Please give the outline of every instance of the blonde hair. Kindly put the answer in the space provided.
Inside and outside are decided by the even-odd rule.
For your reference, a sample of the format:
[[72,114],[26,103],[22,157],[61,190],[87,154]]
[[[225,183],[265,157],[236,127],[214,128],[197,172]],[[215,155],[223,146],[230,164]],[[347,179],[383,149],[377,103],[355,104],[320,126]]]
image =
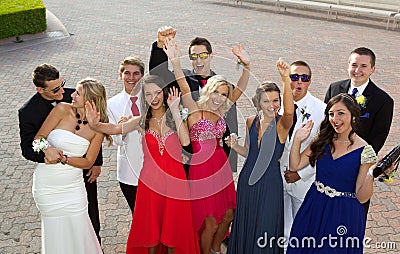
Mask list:
[[[94,101],[96,106],[97,111],[100,113],[100,122],[107,123],[110,121],[106,112],[107,106],[106,92],[105,88],[100,81],[97,80],[89,77],[88,77],[78,82],[78,84],[82,86],[84,102],[89,101],[89,102]],[[112,143],[112,139],[110,135],[105,135],[106,139],[109,141],[109,145],[113,144]]]
[[217,88],[225,84],[228,88],[228,94],[227,99],[221,107],[221,108],[223,112],[224,113],[228,111],[232,105],[233,88],[233,84],[228,81],[227,80],[224,76],[220,75],[216,75],[214,76],[213,76],[208,79],[206,84],[202,90],[202,94],[199,98],[198,100],[198,104],[201,108],[205,109],[209,109],[207,102],[209,99],[211,94],[215,92]]

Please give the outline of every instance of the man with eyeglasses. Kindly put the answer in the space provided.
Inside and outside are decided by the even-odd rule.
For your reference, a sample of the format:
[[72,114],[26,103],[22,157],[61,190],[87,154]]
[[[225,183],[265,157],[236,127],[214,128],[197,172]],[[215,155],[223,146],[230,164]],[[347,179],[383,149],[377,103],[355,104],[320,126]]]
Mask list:
[[311,69],[307,63],[303,61],[296,61],[291,64],[290,69],[291,88],[295,105],[295,112],[293,124],[286,141],[284,151],[281,160],[281,172],[284,179],[283,185],[284,201],[284,235],[288,240],[293,220],[301,205],[308,190],[315,179],[315,168],[310,165],[298,171],[294,172],[289,171],[289,155],[291,148],[295,131],[303,126],[309,120],[313,121],[314,125],[309,136],[301,145],[301,152],[309,145],[315,135],[319,130],[320,125],[324,118],[324,112],[326,104],[319,99],[313,96],[308,90],[311,83]]
[[[325,101],[326,103],[333,97],[341,93],[346,93],[350,94],[356,98],[361,111],[360,121],[356,133],[369,144],[371,145],[377,154],[383,146],[389,133],[390,128],[393,116],[394,101],[389,95],[375,84],[369,77],[377,70],[375,66],[376,56],[372,50],[364,47],[354,49],[350,54],[348,61],[348,70],[349,79],[338,81],[331,84],[326,92]],[[369,207],[370,201],[367,201],[364,205],[365,217],[365,222],[367,219],[367,215]]]
[[[53,66],[49,64],[41,64],[35,68],[32,74],[32,78],[36,88],[36,94],[27,101],[18,111],[20,134],[22,155],[28,160],[40,163],[58,163],[63,156],[63,152],[57,149],[50,147],[45,150],[38,153],[34,152],[32,148],[32,144],[34,137],[53,108],[59,102],[64,102],[71,103],[72,99],[71,95],[76,89],[64,88],[66,80],[61,77],[59,71]],[[100,244],[101,244],[100,234],[99,236],[100,226],[99,213],[97,195],[97,184],[96,179],[100,174],[103,161],[101,149],[92,169],[82,169],[88,200],[88,213]]]
[[[193,99],[197,101],[201,94],[201,90],[204,86],[209,78],[217,74],[211,70],[211,61],[213,57],[212,47],[210,43],[206,38],[196,37],[190,43],[188,49],[188,53],[193,69],[183,69],[187,81],[191,90]],[[176,30],[169,26],[165,26],[158,29],[157,41],[152,44],[151,54],[149,63],[150,73],[161,76],[168,85],[179,88],[175,80],[175,76],[168,68],[168,58],[163,50],[165,38],[173,39],[176,34]],[[231,133],[238,133],[237,111],[236,104],[234,104],[224,118],[227,124],[227,129],[223,137],[224,138],[228,137]],[[223,147],[228,158],[233,172],[237,172],[237,153],[223,142]],[[185,163],[185,170],[188,172],[189,165]]]

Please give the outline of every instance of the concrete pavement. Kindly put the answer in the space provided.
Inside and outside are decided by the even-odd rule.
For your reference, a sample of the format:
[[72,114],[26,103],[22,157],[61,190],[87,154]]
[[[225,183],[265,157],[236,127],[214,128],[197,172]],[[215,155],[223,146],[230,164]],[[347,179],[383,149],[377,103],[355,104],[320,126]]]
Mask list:
[[[106,85],[109,98],[123,89],[118,77],[118,66],[121,59],[134,53],[148,63],[150,46],[155,39],[158,26],[171,25],[177,29],[177,41],[184,53],[189,41],[195,36],[205,36],[211,41],[215,55],[213,62],[214,70],[236,82],[238,77],[230,47],[241,42],[252,57],[252,77],[245,97],[239,101],[239,119],[244,137],[244,119],[254,112],[249,99],[261,80],[280,81],[274,64],[280,56],[289,62],[301,59],[309,63],[313,71],[313,84],[309,87],[312,93],[322,99],[329,84],[334,81],[347,78],[346,65],[349,52],[355,47],[364,46],[372,48],[377,56],[377,71],[371,78],[395,99],[395,115],[389,137],[383,150],[383,154],[399,143],[400,119],[397,114],[400,94],[399,52],[400,30],[385,30],[378,21],[370,21],[370,25],[354,23],[351,19],[335,22],[318,15],[310,16],[299,13],[275,14],[272,7],[244,3],[238,6],[231,1],[204,1],[154,0],[116,1],[98,0],[94,3],[75,0],[62,1],[44,0],[47,9],[58,18],[72,36],[59,36],[38,38],[16,45],[0,41],[0,86],[1,92],[0,111],[2,139],[0,149],[0,253],[40,253],[40,218],[31,193],[32,175],[35,164],[27,161],[21,155],[19,143],[17,109],[34,94],[34,88],[30,75],[35,66],[45,62],[56,65],[67,78],[67,86],[75,87],[76,82],[87,76],[99,79]],[[116,181],[116,149],[104,147],[104,165],[98,181],[99,202],[102,227],[101,234],[105,253],[124,253],[131,220],[129,209]],[[365,253],[398,253],[400,249],[400,201],[399,178],[393,185],[376,182],[368,219],[366,235],[372,239],[370,244],[375,247],[377,243],[387,246],[389,242],[395,242],[397,249],[365,248]],[[186,60],[183,64],[188,67],[190,62]]]

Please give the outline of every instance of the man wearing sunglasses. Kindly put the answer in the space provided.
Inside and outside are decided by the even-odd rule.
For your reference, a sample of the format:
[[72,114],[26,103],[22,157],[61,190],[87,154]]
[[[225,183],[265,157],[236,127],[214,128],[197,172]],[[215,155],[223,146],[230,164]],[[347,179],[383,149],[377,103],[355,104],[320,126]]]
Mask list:
[[[201,94],[201,89],[206,83],[208,79],[217,74],[211,70],[211,61],[213,57],[212,47],[210,43],[206,38],[196,37],[190,43],[188,49],[188,53],[193,69],[191,70],[183,69],[186,79],[190,87],[193,99],[197,100]],[[149,63],[150,73],[160,76],[171,86],[179,87],[176,82],[174,74],[168,69],[168,58],[163,50],[165,38],[173,39],[176,34],[176,30],[169,26],[166,26],[159,28],[157,39],[152,45],[151,54]],[[238,133],[237,113],[236,104],[234,104],[224,118],[227,124],[227,129],[222,138],[228,137],[232,133]],[[224,150],[228,158],[233,172],[237,172],[237,153],[228,147],[224,141],[223,146]],[[185,167],[186,172],[189,166],[187,163]]]
[[[389,133],[390,128],[393,116],[394,101],[389,95],[375,84],[369,77],[376,71],[375,63],[376,57],[372,49],[361,47],[353,50],[350,54],[348,62],[348,71],[349,79],[338,81],[331,84],[326,92],[325,101],[326,103],[333,97],[341,93],[346,93],[350,94],[356,98],[362,96],[365,98],[364,103],[359,103],[361,111],[360,121],[356,133],[368,143],[372,146],[377,154],[383,146]],[[370,200],[364,204],[365,217],[366,221]]]
[[290,69],[291,88],[295,105],[295,114],[292,128],[286,141],[284,151],[281,160],[281,172],[285,180],[283,185],[284,201],[284,232],[286,239],[289,239],[290,230],[295,216],[301,205],[308,190],[315,179],[315,168],[310,165],[296,172],[289,171],[289,155],[291,148],[295,131],[300,128],[309,120],[313,121],[314,125],[309,136],[301,145],[301,152],[308,146],[319,129],[320,125],[324,118],[325,103],[311,94],[308,90],[311,83],[311,69],[307,63],[303,61],[296,61],[291,64]]
[[[71,95],[76,89],[64,88],[66,80],[61,77],[59,71],[53,66],[49,64],[41,64],[35,68],[32,74],[32,78],[36,88],[36,94],[27,101],[18,111],[20,134],[22,155],[28,160],[40,163],[58,163],[63,155],[62,151],[51,147],[42,152],[37,153],[33,151],[32,144],[34,137],[53,108],[59,102],[64,102],[71,103],[72,99]],[[101,149],[92,169],[82,169],[88,198],[88,213],[100,244],[101,240],[99,235],[100,227],[99,213],[97,195],[97,184],[96,179],[99,175],[103,161]]]

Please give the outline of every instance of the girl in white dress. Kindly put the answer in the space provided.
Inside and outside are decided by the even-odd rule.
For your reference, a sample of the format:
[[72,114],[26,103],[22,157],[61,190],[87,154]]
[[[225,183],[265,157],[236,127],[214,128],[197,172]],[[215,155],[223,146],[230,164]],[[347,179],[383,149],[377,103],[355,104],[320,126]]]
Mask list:
[[[47,144],[60,155],[57,164],[47,164],[41,163],[36,167],[33,177],[33,185],[32,190],[35,201],[41,215],[42,227],[42,253],[89,254],[103,253],[88,215],[87,208],[88,202],[81,169],[92,167],[101,147],[104,135],[90,129],[85,118],[85,110],[84,105],[86,101],[96,101],[97,109],[100,113],[102,122],[108,122],[106,111],[106,95],[104,86],[97,80],[90,78],[86,78],[77,83],[76,90],[72,95],[72,103],[59,103],[51,112],[36,135],[34,143],[43,145],[39,148],[46,149]],[[112,141],[110,137],[106,135],[108,141]],[[47,162],[52,161],[44,159]]]

